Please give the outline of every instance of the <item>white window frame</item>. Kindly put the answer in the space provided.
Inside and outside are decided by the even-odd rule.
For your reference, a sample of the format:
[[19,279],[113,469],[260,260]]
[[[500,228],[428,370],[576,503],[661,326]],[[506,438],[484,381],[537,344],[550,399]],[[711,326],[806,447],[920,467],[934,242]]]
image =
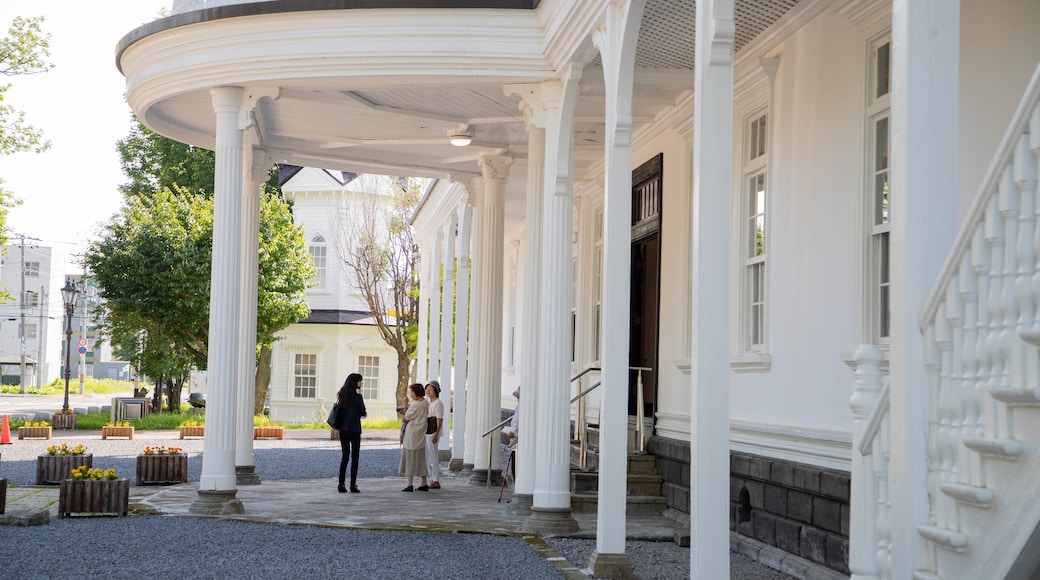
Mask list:
[[[738,372],[767,372],[771,366],[769,351],[769,264],[771,199],[770,195],[770,166],[773,114],[767,103],[760,102],[746,107],[747,112],[741,119],[741,137],[739,186],[735,188],[739,201],[738,241],[739,331],[736,355],[731,358],[731,368]],[[761,228],[761,241],[757,232]],[[761,242],[761,251],[756,250]]]
[[37,325],[34,323],[26,323],[26,330],[25,335],[26,339],[31,339],[33,340],[37,338]]
[[[319,358],[319,354],[312,352],[292,352],[290,363],[292,370],[292,398],[298,400],[316,400],[318,392]],[[313,374],[305,374],[301,373],[301,366],[313,366]],[[314,393],[310,396],[300,394],[300,389],[313,389]],[[306,379],[309,378],[313,380],[313,385],[302,385],[299,379]],[[313,362],[307,361],[301,361],[301,357],[313,357]]]
[[364,399],[373,400],[377,400],[379,395],[380,367],[380,358],[376,355],[358,355],[357,364],[358,373],[362,375],[363,379],[362,386],[362,395]]
[[25,308],[34,308],[39,307],[40,303],[39,298],[39,293],[34,291],[26,291],[25,304]]
[[24,273],[25,277],[40,277],[40,261],[25,261],[24,264]]
[[327,283],[328,247],[326,240],[322,235],[318,234],[313,237],[307,249],[314,268],[314,288],[321,289],[326,289]]
[[[891,280],[889,248],[891,227],[890,207],[891,151],[891,36],[889,32],[873,38],[867,45],[867,86],[865,116],[866,144],[864,158],[865,168],[864,199],[865,251],[864,272],[864,315],[865,341],[887,350],[890,330],[890,284]],[[887,92],[879,93],[886,88],[879,86],[878,52],[887,46],[888,60]],[[878,142],[879,128],[883,122],[885,129],[884,145]],[[884,153],[879,160],[879,146],[884,148]],[[879,179],[885,180],[879,191]]]

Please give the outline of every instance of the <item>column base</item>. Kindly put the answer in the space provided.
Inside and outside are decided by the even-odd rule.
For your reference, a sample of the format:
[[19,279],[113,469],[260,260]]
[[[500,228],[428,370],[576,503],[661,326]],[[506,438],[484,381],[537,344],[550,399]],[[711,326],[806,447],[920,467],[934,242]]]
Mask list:
[[255,473],[255,465],[250,465],[246,466],[236,466],[236,485],[261,485],[261,480],[259,475]]
[[542,535],[575,533],[581,529],[572,515],[572,510],[568,508],[550,508],[530,507],[531,514],[524,522],[522,528],[524,532],[534,533]]
[[243,514],[245,511],[242,502],[236,498],[236,490],[219,491],[203,490],[198,490],[198,496],[189,508],[189,513],[196,515],[222,515]]
[[533,504],[533,494],[522,494],[514,493],[507,508],[507,513],[515,515],[530,515]]
[[635,578],[631,560],[627,554],[603,553],[594,550],[591,555],[589,561],[588,566],[595,578],[626,580]]
[[448,467],[449,471],[454,472],[458,472],[462,471],[463,467],[463,458],[451,458],[449,462],[449,466]]
[[468,477],[472,472],[475,464],[468,464],[464,463],[459,473],[459,477]]
[[[472,469],[469,478],[469,482],[471,485],[488,486],[488,469]],[[502,482],[502,477],[501,470],[491,470],[490,486],[500,486]]]

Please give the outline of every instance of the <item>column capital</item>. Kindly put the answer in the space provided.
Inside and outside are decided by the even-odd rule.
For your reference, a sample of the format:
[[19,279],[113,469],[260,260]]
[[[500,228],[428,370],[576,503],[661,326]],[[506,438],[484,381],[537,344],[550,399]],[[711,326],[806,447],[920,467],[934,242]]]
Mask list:
[[508,84],[503,87],[503,92],[507,95],[515,95],[520,97],[519,109],[523,112],[528,130],[535,128],[545,129],[549,121],[549,111],[559,108],[562,94],[562,85],[560,81],[553,80],[540,83],[526,83]]
[[511,165],[513,161],[513,157],[501,155],[482,155],[479,159],[479,165],[484,180],[504,180],[508,178]]

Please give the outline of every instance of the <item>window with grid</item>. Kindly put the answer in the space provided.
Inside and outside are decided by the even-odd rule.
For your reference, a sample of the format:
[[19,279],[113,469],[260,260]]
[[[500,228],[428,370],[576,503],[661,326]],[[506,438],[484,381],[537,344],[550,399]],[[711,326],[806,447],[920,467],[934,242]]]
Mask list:
[[311,241],[308,250],[314,266],[314,277],[315,287],[322,289],[326,287],[327,259],[327,245],[323,236],[317,235]]
[[868,149],[867,168],[868,182],[866,186],[869,221],[867,225],[868,233],[867,267],[866,278],[868,282],[866,313],[869,341],[880,344],[887,343],[890,327],[890,289],[889,248],[891,225],[889,176],[890,178],[890,135],[891,41],[886,37],[872,43],[870,54],[870,77],[866,116],[867,120]]
[[295,398],[301,398],[312,399],[316,398],[317,372],[317,354],[295,354],[294,358],[293,381]]
[[24,273],[26,277],[40,277],[40,262],[35,261],[33,262],[24,262]]
[[364,399],[374,400],[378,398],[379,375],[379,356],[358,356],[358,373],[362,375],[363,379],[362,388],[362,395]]
[[767,303],[766,296],[767,230],[768,116],[763,110],[746,118],[743,134],[742,195],[744,212],[743,229],[742,307],[744,323],[741,328],[741,343],[743,351],[764,351],[766,343],[766,323]]
[[31,291],[27,291],[25,301],[26,307],[34,308],[39,306],[39,293]]

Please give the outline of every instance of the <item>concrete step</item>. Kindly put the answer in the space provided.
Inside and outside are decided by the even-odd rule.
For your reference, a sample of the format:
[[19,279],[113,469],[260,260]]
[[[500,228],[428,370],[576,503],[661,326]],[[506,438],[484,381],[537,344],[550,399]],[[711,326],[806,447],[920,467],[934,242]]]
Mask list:
[[[658,474],[631,474],[627,475],[627,494],[653,496],[661,494],[661,485],[663,480]],[[593,494],[598,492],[599,474],[594,472],[571,471],[571,487],[572,493],[583,494]]]
[[[662,514],[667,508],[666,499],[662,496],[651,496],[630,495],[626,496],[626,513],[640,515]],[[583,513],[593,513],[597,511],[598,499],[597,494],[571,494],[571,507],[574,512]]]

